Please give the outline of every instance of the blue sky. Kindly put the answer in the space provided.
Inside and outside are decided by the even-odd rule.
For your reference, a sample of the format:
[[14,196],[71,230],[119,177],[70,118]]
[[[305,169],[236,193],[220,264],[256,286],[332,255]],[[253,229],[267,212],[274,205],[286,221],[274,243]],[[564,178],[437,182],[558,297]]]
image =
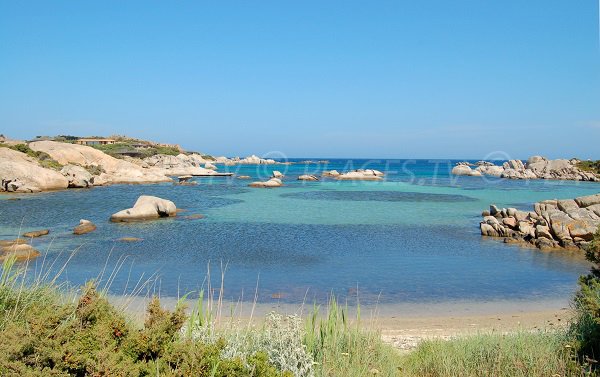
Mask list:
[[598,0],[408,1],[126,1],[0,1],[0,132],[15,138],[60,134],[93,135],[123,134],[176,143],[187,148],[220,155],[264,154],[276,150],[292,157],[449,158],[483,158],[491,154],[523,159],[532,154],[562,157],[600,158],[600,53]]

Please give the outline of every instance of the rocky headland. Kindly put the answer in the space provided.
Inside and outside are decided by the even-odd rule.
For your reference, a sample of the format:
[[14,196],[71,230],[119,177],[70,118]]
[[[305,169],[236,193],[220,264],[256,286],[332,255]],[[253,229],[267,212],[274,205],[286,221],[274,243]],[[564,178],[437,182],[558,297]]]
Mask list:
[[176,155],[158,154],[143,158],[124,155],[117,158],[97,148],[73,143],[46,140],[30,142],[9,143],[5,141],[0,146],[0,192],[31,193],[72,188],[85,188],[112,184],[151,183],[170,182],[173,176],[192,176],[213,177],[230,176],[234,173],[220,173],[216,164],[265,164],[278,163],[273,160],[263,159],[253,155],[244,159],[215,158],[195,153],[180,153]]
[[487,210],[482,213],[483,219],[480,224],[481,234],[485,236],[502,237],[506,243],[523,243],[535,246],[543,250],[558,248],[575,249],[584,249],[593,238],[595,233],[600,228],[600,194],[596,194],[573,199],[555,200],[547,200],[535,203],[533,211],[521,211],[514,208],[504,208],[500,209],[493,205]]
[[450,171],[454,175],[481,176],[489,176],[512,179],[539,179],[562,180],[589,181],[600,182],[600,174],[580,168],[582,161],[577,159],[562,159],[550,160],[541,156],[531,156],[525,163],[520,160],[512,160],[505,162],[500,166],[494,164],[486,161],[480,161],[475,164],[471,164],[467,162],[460,162]]

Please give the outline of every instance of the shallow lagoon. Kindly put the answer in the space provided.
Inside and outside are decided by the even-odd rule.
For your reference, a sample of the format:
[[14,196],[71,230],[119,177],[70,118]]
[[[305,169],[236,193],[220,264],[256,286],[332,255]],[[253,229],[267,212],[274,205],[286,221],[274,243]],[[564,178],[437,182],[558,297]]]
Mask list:
[[[336,160],[327,164],[224,167],[237,173],[265,179],[273,169],[286,173],[285,187],[274,189],[254,189],[246,187],[249,181],[226,178],[197,179],[198,186],[152,185],[124,185],[19,196],[20,200],[0,200],[0,237],[9,238],[28,230],[50,227],[51,235],[33,242],[46,255],[31,264],[31,270],[41,269],[41,264],[57,259],[56,266],[61,266],[72,251],[77,249],[60,279],[77,286],[106,272],[103,281],[114,269],[119,269],[110,283],[111,294],[129,293],[139,280],[154,279],[141,294],[158,290],[162,296],[178,296],[191,291],[197,292],[205,282],[207,266],[210,262],[213,284],[218,284],[221,263],[227,265],[225,284],[227,298],[251,300],[258,281],[260,302],[280,301],[292,303],[325,299],[331,291],[342,298],[359,296],[363,303],[407,303],[424,302],[567,299],[576,287],[577,277],[589,268],[581,255],[570,252],[546,252],[504,244],[499,240],[481,239],[478,227],[481,211],[491,204],[529,209],[534,201],[553,198],[568,198],[600,192],[600,184],[573,182],[499,180],[476,177],[451,177],[448,173],[454,161],[354,161]],[[116,224],[107,221],[111,214],[132,204],[141,193],[171,199],[184,211],[176,218],[144,223]],[[385,182],[296,181],[297,175],[333,169],[344,170],[361,167],[388,171]],[[97,232],[77,237],[69,233],[82,217],[98,224]],[[119,237],[139,237],[144,241],[131,243],[115,242]],[[185,219],[192,214],[204,214],[204,219]]]

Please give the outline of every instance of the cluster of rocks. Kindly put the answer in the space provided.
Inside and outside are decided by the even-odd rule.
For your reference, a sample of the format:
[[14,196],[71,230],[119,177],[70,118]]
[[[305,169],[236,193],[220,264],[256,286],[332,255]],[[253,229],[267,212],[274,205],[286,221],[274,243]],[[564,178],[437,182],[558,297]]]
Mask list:
[[21,152],[8,148],[0,148],[0,191],[26,193],[65,189],[70,188],[83,188],[120,183],[151,183],[168,182],[172,180],[170,176],[188,175],[199,176],[228,176],[232,173],[219,173],[212,160],[206,160],[199,154],[180,154],[176,156],[164,155],[157,155],[143,159],[127,157],[120,159],[115,158],[97,149],[88,146],[44,140],[27,144],[33,151],[45,153],[62,166],[61,170],[56,170],[42,166],[40,161]]
[[372,169],[357,169],[349,172],[341,173],[336,170],[326,171],[322,171],[322,176],[325,177],[334,178],[340,180],[383,180],[384,173],[380,171]]
[[259,157],[255,155],[252,155],[244,158],[236,157],[232,158],[228,158],[223,156],[219,157],[215,157],[214,162],[223,164],[228,165],[247,164],[254,165],[252,164],[260,165],[277,164],[281,164],[281,162],[276,161],[272,159],[264,159]]
[[[384,173],[380,171],[371,169],[359,169],[343,173],[339,173],[337,170],[325,171],[321,173],[321,177],[327,177],[339,180],[383,180]],[[283,184],[282,179],[284,175],[278,171],[273,171],[272,177],[266,181],[257,181],[251,183],[247,186],[259,188],[270,188],[281,187]],[[316,175],[306,174],[298,176],[297,180],[306,181],[317,181],[320,179]],[[241,176],[237,178],[243,178]]]
[[484,175],[512,179],[541,179],[564,180],[587,181],[600,181],[600,175],[587,171],[581,170],[577,165],[582,161],[575,159],[568,160],[562,159],[550,160],[544,157],[538,156],[531,156],[525,164],[520,160],[511,160],[506,162],[501,166],[497,166],[490,162],[481,161],[476,164],[476,168],[472,169],[470,164],[462,162],[458,164],[452,169],[451,173],[455,175],[480,176]]
[[230,174],[217,173],[217,167],[209,160],[205,160],[200,154],[192,154],[188,155],[184,154],[180,154],[176,156],[159,154],[140,160],[133,160],[133,162],[138,164],[144,168],[151,168],[157,170],[166,176],[179,176],[183,175],[202,176],[211,176],[232,175]]
[[593,238],[595,233],[600,228],[600,194],[596,194],[573,199],[557,200],[547,200],[536,203],[532,212],[521,211],[514,208],[505,208],[499,209],[494,205],[490,206],[490,210],[482,212],[483,220],[480,224],[481,234],[485,236],[503,237],[506,242],[522,242],[534,245],[541,249],[563,248],[572,249],[578,249],[585,248]]

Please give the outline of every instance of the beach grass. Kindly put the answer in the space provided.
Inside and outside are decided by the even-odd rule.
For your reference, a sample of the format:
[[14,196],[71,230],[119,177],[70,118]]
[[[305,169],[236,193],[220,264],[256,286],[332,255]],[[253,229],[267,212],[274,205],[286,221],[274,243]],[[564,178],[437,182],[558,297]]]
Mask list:
[[25,267],[9,259],[3,265],[0,277],[0,376],[76,376],[99,375],[148,376],[376,376],[594,376],[593,365],[578,358],[578,341],[573,329],[557,329],[550,331],[521,331],[510,333],[484,333],[445,340],[425,340],[413,351],[402,353],[382,341],[374,318],[361,319],[360,306],[352,313],[332,296],[325,306],[314,305],[307,315],[285,315],[272,312],[259,324],[224,318],[222,297],[223,279],[220,288],[205,290],[210,293],[207,298],[202,291],[196,305],[189,311],[185,311],[184,296],[172,311],[162,308],[157,298],[150,299],[143,324],[132,320],[124,311],[109,302],[106,294],[90,282],[78,292],[57,286],[54,279],[43,276],[27,278]]
[[428,340],[421,343],[415,351],[405,356],[402,360],[402,375],[411,376],[522,376],[581,376],[581,370],[575,362],[575,352],[571,347],[564,331],[556,330],[554,331],[538,331],[534,332],[520,331],[515,333],[503,334],[492,333],[473,335],[448,341],[440,340]]

